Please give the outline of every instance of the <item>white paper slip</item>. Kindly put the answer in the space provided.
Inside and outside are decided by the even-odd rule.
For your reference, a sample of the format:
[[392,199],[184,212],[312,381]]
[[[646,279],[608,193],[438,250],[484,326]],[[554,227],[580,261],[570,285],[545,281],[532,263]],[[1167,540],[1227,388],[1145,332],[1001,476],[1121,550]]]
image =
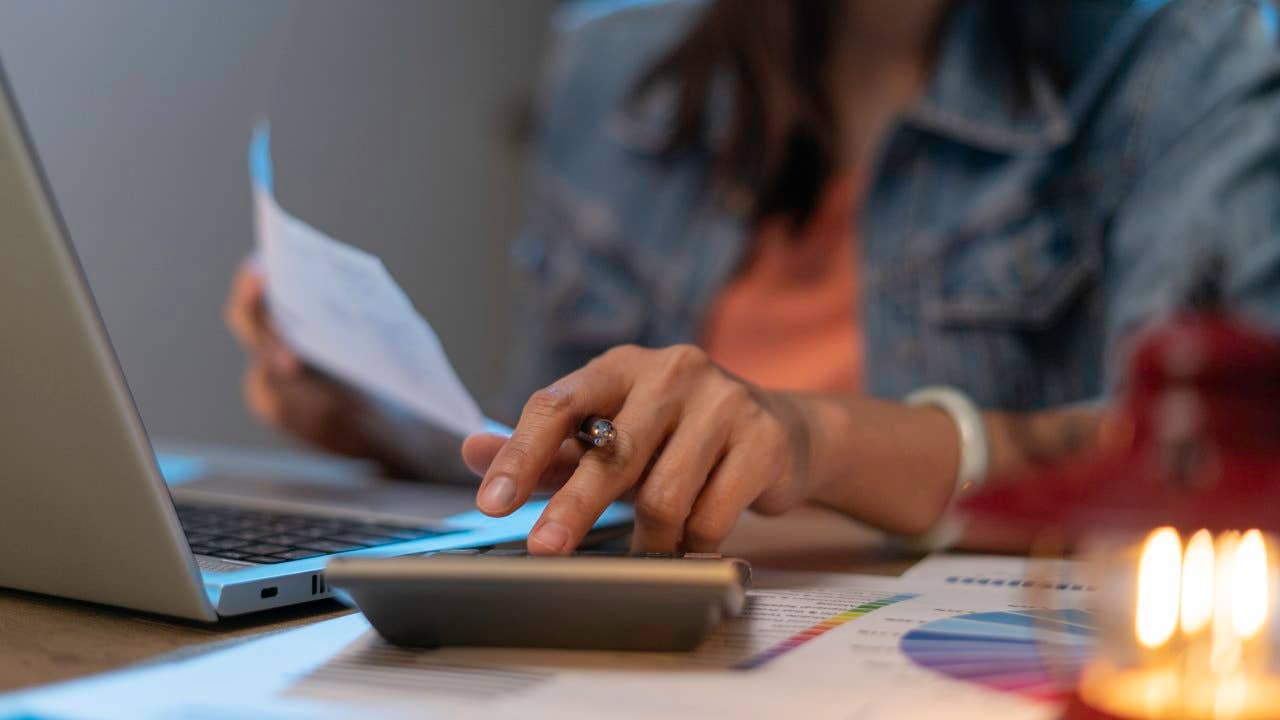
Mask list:
[[491,428],[481,410],[455,372],[435,332],[377,257],[343,243],[283,211],[274,198],[268,127],[259,126],[249,148],[255,207],[255,222],[260,261],[265,274],[267,299],[272,318],[283,339],[307,362],[352,385],[404,407],[452,434],[463,436]]

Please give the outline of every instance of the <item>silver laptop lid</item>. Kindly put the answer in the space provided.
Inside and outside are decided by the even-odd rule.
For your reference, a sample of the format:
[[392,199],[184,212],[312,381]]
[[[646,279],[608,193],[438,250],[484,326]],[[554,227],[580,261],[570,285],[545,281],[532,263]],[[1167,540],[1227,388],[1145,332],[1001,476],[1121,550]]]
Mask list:
[[63,596],[201,620],[216,620],[155,461],[153,452],[22,121],[9,83],[0,64],[0,586]]

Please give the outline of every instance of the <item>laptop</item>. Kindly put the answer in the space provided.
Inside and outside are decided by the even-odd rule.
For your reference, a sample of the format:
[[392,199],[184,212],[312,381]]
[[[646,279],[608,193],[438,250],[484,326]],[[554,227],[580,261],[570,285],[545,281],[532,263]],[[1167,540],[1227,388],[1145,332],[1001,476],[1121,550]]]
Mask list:
[[[376,481],[338,483],[330,479],[254,476],[251,472],[206,474],[177,487],[165,480],[26,130],[4,71],[0,65],[0,586],[204,621],[329,597],[323,569],[331,556],[387,556],[489,546],[524,539],[541,507],[534,502],[508,518],[490,519],[474,511],[474,488]],[[596,528],[622,525],[631,517],[627,507],[615,505],[603,515]]]

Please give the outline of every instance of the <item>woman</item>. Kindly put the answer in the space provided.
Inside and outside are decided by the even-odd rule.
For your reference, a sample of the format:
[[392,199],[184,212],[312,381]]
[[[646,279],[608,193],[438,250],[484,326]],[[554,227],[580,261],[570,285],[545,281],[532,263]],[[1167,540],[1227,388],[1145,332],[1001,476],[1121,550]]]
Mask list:
[[[712,550],[745,509],[777,514],[808,500],[823,503],[894,533],[917,534],[947,525],[948,507],[967,486],[1070,452],[1091,441],[1127,338],[1143,323],[1176,307],[1196,266],[1211,255],[1223,261],[1226,298],[1232,310],[1280,326],[1280,70],[1272,8],[1246,0],[1131,2],[721,0],[633,7],[568,28],[547,87],[532,217],[515,247],[516,262],[536,280],[524,303],[510,392],[525,403],[512,437],[472,436],[462,448],[468,465],[483,477],[477,505],[492,516],[511,513],[537,488],[557,489],[529,538],[533,553],[570,552],[610,501],[631,494],[636,505],[635,550]],[[266,419],[330,450],[375,457],[402,473],[426,463],[432,443],[413,424],[302,367],[263,321],[260,281],[242,273],[229,301],[230,323],[251,351],[247,400]],[[620,438],[609,451],[584,451],[565,439],[591,413],[613,416]]]

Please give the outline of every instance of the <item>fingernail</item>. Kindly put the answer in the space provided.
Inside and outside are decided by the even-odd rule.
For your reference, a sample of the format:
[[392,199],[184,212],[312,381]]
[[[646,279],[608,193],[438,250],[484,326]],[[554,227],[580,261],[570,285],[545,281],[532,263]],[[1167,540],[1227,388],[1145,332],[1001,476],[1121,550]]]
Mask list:
[[556,552],[563,551],[569,542],[570,537],[568,529],[562,525],[551,520],[539,527],[531,536],[530,543],[535,542],[549,550]]
[[490,480],[481,490],[477,501],[482,510],[489,512],[500,512],[506,510],[515,499],[516,487],[512,479],[506,476],[497,476]]

